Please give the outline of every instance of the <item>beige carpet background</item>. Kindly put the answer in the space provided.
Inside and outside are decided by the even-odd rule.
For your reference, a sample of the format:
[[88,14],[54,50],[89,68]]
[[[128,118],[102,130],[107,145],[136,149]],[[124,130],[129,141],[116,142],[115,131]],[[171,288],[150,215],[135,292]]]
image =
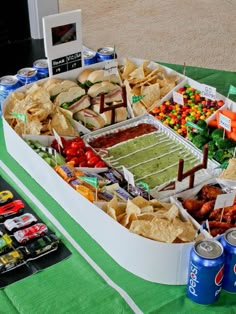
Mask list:
[[115,46],[119,57],[128,56],[170,63],[184,64],[194,66],[205,67],[232,71],[236,71],[236,0],[139,0],[121,0],[117,1],[103,0],[58,0],[59,4],[59,11],[62,12],[80,9],[82,10],[82,22],[83,44],[95,50],[100,47]]

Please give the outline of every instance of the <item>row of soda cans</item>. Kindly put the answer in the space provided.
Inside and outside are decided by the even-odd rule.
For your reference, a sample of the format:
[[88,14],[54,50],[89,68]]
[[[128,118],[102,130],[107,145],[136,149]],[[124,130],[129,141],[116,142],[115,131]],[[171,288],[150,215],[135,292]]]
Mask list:
[[[19,70],[16,75],[10,75],[4,76],[0,78],[0,92],[5,91],[6,93],[11,92],[21,86],[31,83],[49,76],[48,63],[47,59],[36,60],[33,64],[33,67],[29,67],[25,68]],[[95,63],[113,59],[117,57],[114,48],[108,47],[103,48],[99,48],[96,52],[88,48],[84,47],[83,51],[84,65],[87,65]]]
[[23,68],[18,71],[16,75],[7,75],[0,78],[0,116],[1,114],[1,105],[6,97],[12,92],[18,88],[26,84],[32,83],[41,79],[45,78],[49,76],[48,63],[47,59],[39,59],[41,60],[37,60],[33,63],[33,67],[29,67]]
[[222,289],[227,292],[232,293],[236,293],[236,228],[232,228],[227,230],[224,234],[213,239],[204,239],[196,242],[193,247],[190,254],[190,259],[188,275],[187,292],[187,296],[193,301],[200,304],[211,304],[218,300]]
[[95,51],[89,48],[84,47],[83,50],[83,54],[84,66],[89,65],[100,62],[117,58],[117,55],[115,51],[115,48],[109,47],[105,47],[97,49],[97,51]]

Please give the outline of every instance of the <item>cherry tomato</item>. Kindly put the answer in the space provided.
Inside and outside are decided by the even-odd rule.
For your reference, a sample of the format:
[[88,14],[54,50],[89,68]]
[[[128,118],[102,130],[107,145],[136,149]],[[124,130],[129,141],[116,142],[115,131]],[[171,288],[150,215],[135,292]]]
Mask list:
[[69,160],[74,162],[74,166],[77,167],[79,166],[80,161],[79,157],[73,157]]
[[78,148],[77,151],[77,156],[85,156],[86,158],[85,153],[83,148]]
[[94,167],[97,168],[101,168],[106,167],[106,164],[102,161],[101,160],[97,162]]
[[96,157],[96,154],[92,151],[87,151],[85,152],[85,156],[86,156],[88,160],[93,157]]
[[77,142],[83,142],[83,139],[80,137],[76,137],[74,140]]
[[86,156],[84,155],[83,156],[79,156],[78,158],[80,163],[81,162],[86,161],[87,162]]
[[89,151],[93,151],[93,149],[92,148],[87,146],[88,147],[85,147],[86,152]]
[[79,163],[79,167],[87,167],[88,166],[87,161],[83,161]]
[[77,150],[74,148],[70,148],[70,147],[66,149],[65,152],[66,155],[76,156],[77,154]]
[[87,163],[89,164],[87,165],[91,167],[96,166],[94,165],[100,161],[100,158],[97,156],[93,156],[95,157],[90,157],[92,158],[88,159]]
[[65,157],[65,161],[68,162],[74,157],[70,155],[68,155]]
[[63,156],[66,156],[66,153],[67,149],[65,147],[62,151]]
[[71,140],[67,140],[63,143],[63,147],[66,148],[70,147],[73,141],[74,141],[72,138]]
[[80,146],[79,142],[73,141],[70,146],[72,148],[76,148],[74,149],[80,148]]
[[75,141],[71,143],[71,148],[76,148],[76,149],[80,148],[84,148],[85,146],[84,142],[78,141],[79,142]]

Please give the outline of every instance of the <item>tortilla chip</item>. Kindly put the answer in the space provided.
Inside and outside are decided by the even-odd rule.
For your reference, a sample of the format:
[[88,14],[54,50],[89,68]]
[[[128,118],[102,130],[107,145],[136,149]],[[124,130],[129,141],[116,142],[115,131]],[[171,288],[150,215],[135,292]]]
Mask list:
[[123,215],[121,219],[119,220],[120,224],[124,226],[125,227],[129,228],[131,223],[132,223],[132,222],[137,220],[137,215],[135,213],[131,212],[128,214]]
[[132,222],[129,229],[132,232],[145,237],[149,238],[149,236],[151,233],[152,225],[150,221],[140,220],[134,220],[136,221],[132,221]]
[[190,242],[194,241],[196,234],[196,230],[193,225],[190,221],[184,222],[179,218],[175,218],[173,222],[174,226],[176,226],[182,228],[182,233],[178,235],[178,239],[179,239],[183,242]]
[[128,198],[126,209],[126,213],[129,214],[133,213],[137,215],[138,215],[142,212],[141,211],[140,207],[135,204],[134,202],[129,199]]
[[115,195],[112,200],[107,203],[107,207],[108,209],[111,208],[115,211],[115,215],[116,217],[124,213],[125,213],[126,209],[126,205],[125,203],[123,204],[124,203],[119,203],[117,198]]
[[143,114],[147,113],[147,109],[146,108],[142,103],[142,101],[139,101],[135,103],[132,106],[134,115],[137,116],[143,115]]
[[160,88],[158,83],[148,86],[142,86],[141,89],[141,95],[145,95],[145,96],[142,100],[144,104],[146,107],[147,108],[151,107],[154,102],[158,99],[160,99]]
[[169,221],[173,222],[176,217],[178,216],[179,212],[179,211],[178,207],[174,204],[173,204],[170,209],[166,212],[166,217]]
[[29,119],[25,127],[24,133],[27,134],[31,134],[31,133],[36,135],[40,135],[41,134],[42,124],[40,121],[41,120],[35,119]]
[[151,82],[156,83],[156,78],[154,77],[149,77],[151,78],[146,79],[148,78],[143,78],[145,79],[141,80],[134,85],[133,84],[133,89],[136,88],[141,88],[141,87],[146,85],[148,86],[152,85]]
[[133,87],[131,91],[132,95],[139,96],[141,96],[141,87],[139,87],[136,85],[137,86]]
[[167,94],[175,87],[175,83],[173,82],[169,82],[166,84],[162,87],[161,86],[160,92],[160,96],[163,97]]
[[169,210],[171,208],[172,204],[158,201],[157,199],[152,199],[149,201],[149,205],[150,203],[154,208],[155,210],[160,209],[164,209]]
[[117,220],[116,213],[115,209],[111,207],[109,207],[108,209],[107,207],[106,213],[115,220]]
[[151,222],[149,221],[137,220],[139,221],[132,221],[131,225],[130,226],[130,231],[146,237],[157,241],[168,243],[173,243],[174,240],[183,232],[182,228],[174,226],[168,222],[168,220],[161,219],[157,218],[154,218]]
[[117,216],[117,220],[120,224],[121,222],[124,218],[124,217],[128,215],[125,213],[123,213]]
[[165,209],[160,209],[156,211],[155,210],[154,214],[156,218],[167,219],[166,214],[167,214],[167,210]]
[[53,129],[61,136],[78,136],[78,133],[71,124],[67,117],[63,114],[63,110],[62,109],[58,107],[52,118],[51,123],[51,133],[53,134],[52,128]]
[[131,60],[127,59],[126,58],[125,63],[124,69],[122,74],[123,75],[121,75],[123,79],[128,79],[130,73],[132,73],[137,67]]
[[132,199],[132,203],[133,203],[139,207],[140,208],[147,206],[149,206],[149,201],[142,197],[142,196],[138,196]]
[[154,219],[155,215],[154,213],[143,213],[137,216],[138,220],[151,221]]
[[150,213],[154,212],[154,210],[153,206],[149,205],[147,206],[145,206],[141,208],[141,213]]
[[107,203],[107,207],[117,208],[118,206],[118,200],[116,196],[115,196],[111,199],[113,200],[111,200]]

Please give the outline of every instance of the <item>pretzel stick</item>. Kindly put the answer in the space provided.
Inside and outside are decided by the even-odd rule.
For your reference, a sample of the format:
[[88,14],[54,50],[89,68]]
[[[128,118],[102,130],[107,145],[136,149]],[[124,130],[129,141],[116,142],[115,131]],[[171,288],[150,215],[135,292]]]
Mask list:
[[115,122],[115,109],[122,107],[127,107],[127,100],[125,86],[122,86],[122,96],[123,102],[118,104],[110,105],[109,106],[105,108],[104,105],[104,93],[101,93],[100,104],[100,108],[99,113],[107,112],[108,111],[112,111],[111,124],[114,124]]
[[194,184],[195,173],[200,170],[202,169],[206,169],[207,168],[208,154],[208,145],[205,145],[204,148],[203,155],[203,159],[201,164],[197,165],[191,169],[183,173],[184,164],[184,160],[182,159],[179,160],[179,164],[178,171],[177,180],[181,182],[184,179],[189,176],[189,188],[193,188]]

